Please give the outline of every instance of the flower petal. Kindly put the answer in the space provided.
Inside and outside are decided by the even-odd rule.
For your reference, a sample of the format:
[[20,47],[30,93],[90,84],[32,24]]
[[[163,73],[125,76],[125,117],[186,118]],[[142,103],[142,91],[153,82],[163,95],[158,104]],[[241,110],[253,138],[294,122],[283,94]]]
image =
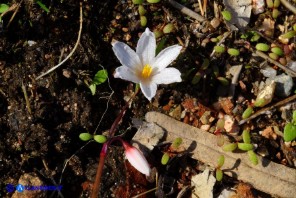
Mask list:
[[130,67],[125,66],[121,66],[117,68],[116,69],[114,75],[115,78],[119,78],[129,81],[136,83],[139,83],[140,81],[138,77],[128,68]]
[[123,143],[125,150],[126,157],[132,166],[134,166],[137,170],[146,175],[149,176],[151,171],[150,167],[144,155],[136,148],[127,144],[128,143]]
[[144,82],[140,82],[140,87],[145,97],[146,97],[150,102],[152,98],[156,95],[157,85],[156,83],[152,83],[150,82],[148,83]]
[[154,33],[149,30],[149,28],[146,28],[145,32],[143,32],[137,44],[136,52],[139,56],[142,62],[142,65],[150,64],[153,59],[155,58],[156,42],[155,36]]
[[152,82],[158,84],[168,84],[176,82],[182,82],[181,75],[180,71],[174,68],[166,68],[162,70],[160,70],[162,71],[156,74],[152,77]]
[[160,71],[168,66],[171,62],[175,60],[179,54],[182,48],[183,47],[178,45],[174,45],[169,47],[168,47],[161,51],[157,56],[152,64],[153,69],[154,68],[158,68],[158,71]]
[[112,44],[113,46],[113,50],[118,59],[123,66],[126,66],[133,70],[141,69],[141,61],[139,57],[134,50],[132,50],[129,46],[124,43],[116,41],[116,42]]

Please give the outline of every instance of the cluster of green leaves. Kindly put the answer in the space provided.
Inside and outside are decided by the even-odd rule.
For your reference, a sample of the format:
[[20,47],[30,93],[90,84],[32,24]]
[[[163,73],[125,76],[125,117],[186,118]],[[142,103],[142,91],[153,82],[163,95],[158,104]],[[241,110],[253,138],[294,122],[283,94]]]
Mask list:
[[[201,66],[197,72],[196,72],[191,81],[192,84],[194,85],[198,83],[200,83],[199,82],[205,73],[207,73],[207,71],[206,71],[209,67],[210,63],[209,59],[205,58],[204,58]],[[224,86],[228,86],[229,84],[229,83],[228,79],[220,75],[219,69],[217,65],[212,65],[210,69],[213,71],[214,77],[215,78]]]
[[[145,14],[147,13],[147,12],[142,4],[143,4],[143,0],[132,0],[133,4],[138,5],[139,5],[138,10],[140,17],[140,22],[141,26],[145,27],[147,24],[147,18]],[[147,2],[152,4],[160,2],[160,0],[147,0]]]
[[296,110],[294,111],[293,112],[292,122],[291,123],[287,123],[285,127],[284,128],[284,140],[285,142],[289,142],[295,140],[296,138]]
[[96,86],[99,85],[103,83],[108,79],[108,75],[107,70],[103,69],[104,70],[99,70],[95,75],[90,85],[89,84],[89,88],[91,91],[92,95],[95,95],[96,90]]
[[271,9],[271,14],[274,19],[275,19],[279,16],[280,12],[279,12],[278,8],[280,4],[280,0],[273,0],[275,1],[271,0],[266,0],[267,7],[270,9]]
[[106,136],[102,135],[93,135],[87,132],[85,133],[81,133],[79,136],[79,138],[83,141],[88,141],[92,139],[94,139],[96,142],[101,143],[105,143],[107,140]]
[[[182,138],[176,138],[170,146],[170,150],[176,150],[182,143]],[[161,164],[166,165],[168,162],[170,158],[170,154],[169,152],[165,152],[162,157],[161,160]]]
[[251,144],[251,138],[249,130],[248,131],[247,129],[243,131],[242,136],[243,142],[230,143],[223,145],[222,149],[225,151],[230,152],[232,152],[238,149],[242,151],[246,151],[248,154],[249,158],[252,163],[252,164],[256,165],[258,164],[258,160],[257,156],[253,150],[254,148],[253,144]]

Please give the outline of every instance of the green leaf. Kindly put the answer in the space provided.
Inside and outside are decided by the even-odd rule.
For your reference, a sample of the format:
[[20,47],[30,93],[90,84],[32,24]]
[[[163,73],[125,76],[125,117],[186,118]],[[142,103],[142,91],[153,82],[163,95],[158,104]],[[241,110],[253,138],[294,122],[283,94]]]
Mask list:
[[223,17],[226,21],[230,21],[232,17],[231,13],[229,11],[225,10],[221,12]]
[[242,135],[244,143],[246,143],[250,144],[251,142],[251,138],[249,130],[248,131],[247,129],[243,131]]
[[223,178],[223,173],[221,169],[216,169],[216,179],[217,181],[221,181]]
[[198,71],[192,79],[191,83],[194,85],[198,83],[200,80],[202,76],[202,74]]
[[165,25],[163,29],[163,33],[166,34],[171,33],[174,29],[174,25],[172,23],[168,23],[170,24]]
[[242,117],[242,119],[245,119],[250,117],[253,112],[253,108],[250,106],[243,112]]
[[36,2],[45,12],[49,13],[49,9],[44,5],[46,4],[44,4],[40,1],[36,1]]
[[143,2],[143,0],[132,0],[133,4],[142,4]]
[[293,123],[296,123],[296,111],[293,111],[293,117],[292,115]]
[[[296,137],[296,126],[291,123],[288,123],[284,128],[284,141],[287,142],[293,141]],[[294,117],[294,112],[293,115]]]
[[208,67],[210,63],[210,60],[206,58],[204,59],[203,60],[203,64],[202,62],[201,70],[206,70]]
[[254,146],[252,144],[248,143],[238,143],[238,148],[241,150],[246,151],[253,150]]
[[160,0],[147,0],[148,3],[156,3],[160,2]]
[[223,86],[228,86],[229,85],[229,81],[224,77],[217,77],[217,81],[218,79]]
[[252,164],[257,165],[258,163],[258,159],[256,154],[253,150],[249,150],[251,151],[248,151],[248,155],[250,160],[252,163]]
[[107,140],[106,136],[102,135],[95,135],[94,138],[95,141],[99,143],[105,143]]
[[240,53],[238,49],[233,48],[229,48],[227,51],[228,54],[232,56],[238,56]]
[[224,164],[225,159],[224,155],[221,155],[218,160],[218,168],[221,168]]
[[161,39],[161,40],[157,46],[156,49],[156,55],[163,49],[166,42],[166,38],[165,38]]
[[96,89],[96,85],[95,84],[91,84],[89,87],[89,88],[91,91],[92,95],[95,95]]
[[145,16],[140,16],[140,23],[142,27],[145,27],[147,24],[147,17]]
[[9,8],[10,7],[6,4],[0,4],[0,13],[2,13],[6,12]]
[[100,70],[96,73],[92,83],[96,85],[99,85],[103,83],[108,79],[108,75],[107,71],[103,69],[104,70]]
[[221,148],[225,151],[230,152],[234,151],[237,147],[237,143],[229,143],[227,144],[226,144]]
[[168,162],[170,158],[168,153],[164,153],[161,159],[161,163],[162,165],[166,165]]
[[177,149],[182,143],[182,138],[176,138],[173,142],[171,146],[172,148]]
[[92,139],[92,137],[94,136],[89,133],[81,133],[79,136],[79,138],[83,141],[87,141],[91,139]]

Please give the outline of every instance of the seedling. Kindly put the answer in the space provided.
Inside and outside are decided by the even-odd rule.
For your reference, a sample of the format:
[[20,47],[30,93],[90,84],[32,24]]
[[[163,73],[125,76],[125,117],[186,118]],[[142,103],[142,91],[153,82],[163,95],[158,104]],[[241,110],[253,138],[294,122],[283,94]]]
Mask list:
[[225,10],[221,12],[221,13],[223,17],[226,21],[230,21],[232,17],[231,13],[229,11]]
[[4,13],[5,12],[9,9],[9,6],[6,4],[0,4],[0,14]]
[[252,106],[248,106],[248,108],[244,111],[242,115],[242,119],[246,119],[250,117],[252,115],[253,111],[253,107]]
[[252,164],[257,165],[258,163],[258,161],[257,156],[253,150],[255,145],[251,144],[251,140],[250,133],[248,129],[245,129],[242,134],[242,136],[243,142],[231,143],[225,144],[222,148],[224,151],[231,152],[235,151],[237,148],[242,151],[247,151],[248,153],[249,158],[252,163]]
[[284,141],[287,142],[294,141],[292,140],[296,139],[296,110],[294,111],[293,112],[292,122],[291,123],[287,123],[285,127],[284,128]]
[[95,75],[91,83],[91,85],[89,85],[89,87],[91,91],[92,95],[95,95],[96,90],[96,86],[97,86],[103,83],[108,79],[108,75],[107,70],[106,70],[102,69],[104,70],[99,70]]
[[215,171],[216,173],[216,180],[218,181],[222,181],[223,177],[223,170],[222,172],[221,168],[224,164],[225,159],[224,155],[221,155],[218,159],[218,163]]
[[240,54],[239,50],[238,50],[234,48],[229,48],[227,51],[228,54],[232,56],[238,56]]
[[264,43],[258,43],[255,47],[257,50],[265,52],[269,51],[270,47],[270,46]]
[[165,25],[163,29],[163,33],[166,34],[167,34],[171,33],[174,29],[174,25],[172,23],[168,23],[170,24]]
[[182,138],[176,138],[173,142],[168,149],[168,151],[166,151],[163,155],[161,159],[161,163],[162,165],[166,165],[169,161],[171,157],[177,155],[175,154],[174,153],[182,143],[183,139],[182,141]]

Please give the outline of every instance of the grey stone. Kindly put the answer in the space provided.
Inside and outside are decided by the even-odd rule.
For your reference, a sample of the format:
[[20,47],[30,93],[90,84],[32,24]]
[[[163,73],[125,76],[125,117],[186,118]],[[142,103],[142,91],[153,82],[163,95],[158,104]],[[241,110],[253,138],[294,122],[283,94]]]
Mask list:
[[290,95],[292,90],[293,84],[293,80],[290,76],[283,74],[277,76],[273,79],[276,83],[275,95],[276,95],[280,97],[286,97]]

